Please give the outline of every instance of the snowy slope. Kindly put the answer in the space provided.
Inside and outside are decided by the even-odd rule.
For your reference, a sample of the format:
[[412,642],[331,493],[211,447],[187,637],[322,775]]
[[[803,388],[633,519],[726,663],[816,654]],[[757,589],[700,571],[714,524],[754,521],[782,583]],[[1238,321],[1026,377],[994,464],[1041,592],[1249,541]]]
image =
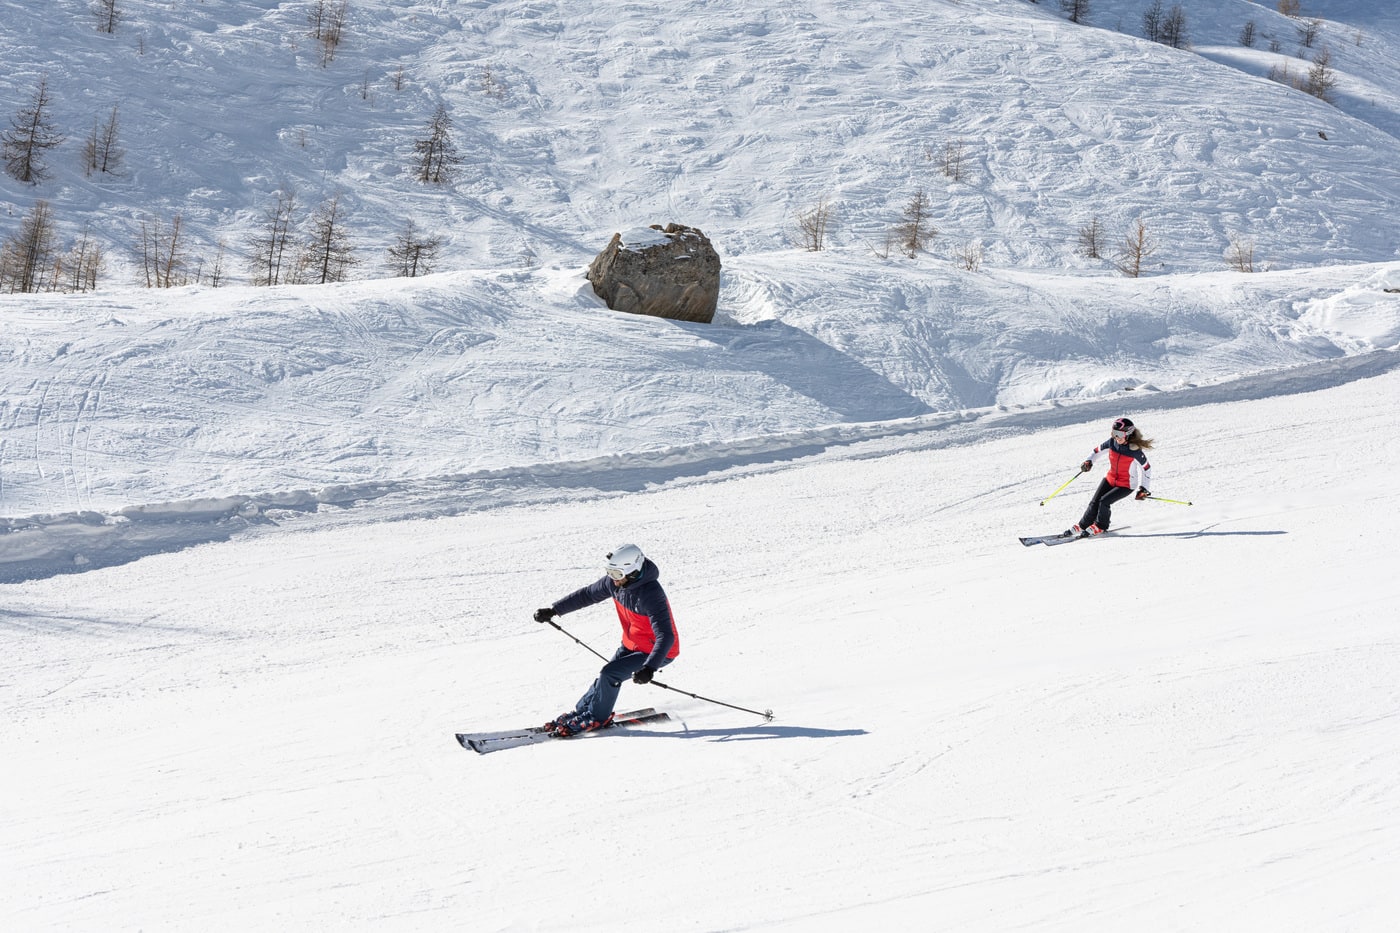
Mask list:
[[[538,472],[550,463],[568,474],[599,457],[692,465],[877,435],[903,434],[1010,410],[1043,410],[1117,395],[1133,404],[1197,405],[1179,392],[1276,372],[1400,346],[1400,265],[1386,264],[1287,272],[1093,280],[1020,271],[959,275],[792,253],[738,261],[727,277],[725,319],[707,327],[607,312],[576,269],[444,275],[323,287],[213,289],[72,296],[2,296],[5,394],[0,402],[0,517],[27,536],[0,541],[0,565],[51,553],[62,563],[95,550],[92,545],[30,541],[77,521],[80,536],[133,532],[124,515],[228,518],[246,505],[303,508],[370,501],[406,484],[461,486],[496,470]],[[147,520],[140,533],[187,538],[187,527],[156,529]]]
[[[1394,372],[1318,392],[1139,414],[1157,446],[1158,493],[1195,504],[1126,503],[1115,508],[1118,536],[1051,549],[1019,547],[1014,534],[1058,529],[1078,514],[1090,487],[1082,482],[1038,508],[1105,428],[1103,417],[1044,429],[1021,425],[968,445],[805,457],[754,475],[742,466],[637,490],[580,489],[545,504],[508,505],[451,517],[266,536],[6,587],[0,799],[0,920],[11,929],[299,929],[776,930],[921,929],[1386,931],[1400,908],[1391,878],[1400,859],[1397,584],[1389,566],[1400,501],[1362,465],[1397,462],[1394,407],[1400,376]],[[673,726],[477,757],[455,745],[453,731],[539,722],[574,701],[599,662],[528,613],[595,575],[604,548],[633,537],[657,557],[681,626],[683,653],[665,680],[687,691],[778,714],[773,722],[651,688],[624,686],[623,702],[668,708]],[[602,607],[563,618],[566,629],[608,652],[617,624]]]

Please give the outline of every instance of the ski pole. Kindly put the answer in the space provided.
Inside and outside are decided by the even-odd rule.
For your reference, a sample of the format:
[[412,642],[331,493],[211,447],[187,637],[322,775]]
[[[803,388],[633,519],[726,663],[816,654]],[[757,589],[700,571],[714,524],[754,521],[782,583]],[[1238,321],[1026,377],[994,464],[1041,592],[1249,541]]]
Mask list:
[[609,659],[576,637],[571,633],[564,629],[556,622],[551,619],[549,623],[552,627],[569,637],[578,644],[606,662],[610,660]]
[[1052,493],[1039,503],[1042,506],[1051,499],[1053,499],[1071,483],[1080,476],[1083,471],[1081,470],[1072,475],[1069,479]]
[[652,679],[649,684],[668,690],[681,693],[692,698],[722,706],[732,709],[760,716],[766,721],[772,721],[774,717],[772,709],[761,712],[721,701],[691,693],[687,691],[672,687],[662,682]]
[[[651,680],[652,685],[683,694],[695,699],[723,706],[762,717],[767,721],[771,721],[775,717],[771,710],[761,712],[699,695],[673,687],[659,681]],[[566,630],[556,622],[551,619],[549,623],[552,627],[569,637],[578,644],[606,662],[607,658]]]
[[1193,504],[1192,502],[1161,497],[1153,495],[1150,495],[1144,498],[1151,500],[1175,504],[1179,504],[1189,506]]

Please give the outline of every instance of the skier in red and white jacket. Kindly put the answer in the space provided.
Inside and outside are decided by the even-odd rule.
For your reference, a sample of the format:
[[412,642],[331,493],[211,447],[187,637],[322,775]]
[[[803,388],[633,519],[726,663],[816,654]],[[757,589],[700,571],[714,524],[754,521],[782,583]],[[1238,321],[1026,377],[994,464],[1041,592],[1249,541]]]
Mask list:
[[659,568],[635,545],[625,543],[606,555],[604,577],[535,612],[536,622],[551,622],[553,618],[612,598],[622,627],[622,644],[574,708],[544,725],[547,731],[563,736],[602,728],[611,720],[623,679],[630,677],[637,684],[649,683],[654,673],[679,655],[679,640],[667,597],[659,582]]
[[1120,417],[1113,422],[1109,439],[1095,448],[1088,458],[1081,464],[1081,471],[1089,472],[1097,461],[1106,454],[1109,462],[1107,475],[1102,479],[1080,521],[1063,534],[1067,537],[1075,536],[1086,537],[1109,530],[1112,504],[1131,494],[1136,488],[1136,499],[1140,500],[1150,497],[1151,466],[1145,452],[1153,448],[1153,441],[1144,437],[1130,418]]

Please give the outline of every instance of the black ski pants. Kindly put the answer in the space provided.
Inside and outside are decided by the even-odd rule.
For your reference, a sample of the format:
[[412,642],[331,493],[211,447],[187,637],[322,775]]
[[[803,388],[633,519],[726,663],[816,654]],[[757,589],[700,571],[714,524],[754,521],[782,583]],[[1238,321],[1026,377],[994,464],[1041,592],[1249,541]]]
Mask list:
[[1102,478],[1079,524],[1082,529],[1096,523],[1101,530],[1108,530],[1111,519],[1111,508],[1112,504],[1134,493],[1132,488],[1113,486],[1106,480]]

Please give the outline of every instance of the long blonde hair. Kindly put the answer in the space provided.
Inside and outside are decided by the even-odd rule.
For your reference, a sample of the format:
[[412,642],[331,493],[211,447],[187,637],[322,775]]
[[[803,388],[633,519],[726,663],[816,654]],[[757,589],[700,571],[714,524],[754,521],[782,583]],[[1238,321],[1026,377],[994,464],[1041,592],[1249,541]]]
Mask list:
[[1149,450],[1154,447],[1154,441],[1143,436],[1138,428],[1135,425],[1132,431],[1127,438],[1127,443],[1143,449]]

